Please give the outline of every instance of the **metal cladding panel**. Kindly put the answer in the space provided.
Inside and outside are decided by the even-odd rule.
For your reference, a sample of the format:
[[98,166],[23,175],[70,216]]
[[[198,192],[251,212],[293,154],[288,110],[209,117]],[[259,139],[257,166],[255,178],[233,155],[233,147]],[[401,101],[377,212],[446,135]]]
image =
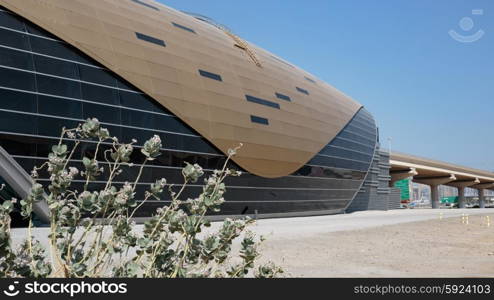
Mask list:
[[[341,131],[362,106],[324,82],[317,80],[311,75],[281,60],[262,49],[249,45],[256,53],[262,67],[257,66],[245,50],[235,46],[236,41],[222,30],[202,21],[152,1],[110,0],[0,0],[0,4],[29,20],[69,43],[110,69],[147,94],[176,115],[225,153],[231,148],[243,143],[243,148],[234,159],[242,168],[258,176],[273,178],[285,176],[294,172],[310,160]],[[278,104],[280,109],[246,101],[246,94]],[[269,125],[254,123],[250,120],[252,115],[270,120]],[[220,81],[200,75],[199,69],[222,77]],[[289,97],[291,101],[276,98],[276,92]],[[193,30],[185,30],[174,23]]]

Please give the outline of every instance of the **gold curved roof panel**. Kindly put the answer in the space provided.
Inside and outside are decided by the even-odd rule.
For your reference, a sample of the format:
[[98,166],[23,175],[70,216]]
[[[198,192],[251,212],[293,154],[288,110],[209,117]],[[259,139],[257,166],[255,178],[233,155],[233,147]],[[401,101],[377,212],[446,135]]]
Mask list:
[[[0,4],[29,20],[77,48],[143,91],[180,118],[223,152],[241,143],[245,145],[234,159],[242,168],[256,175],[271,178],[289,175],[305,164],[339,133],[361,107],[357,102],[306,72],[253,45],[248,44],[263,67],[256,65],[246,51],[235,46],[236,40],[217,27],[155,2],[144,0],[0,0]],[[278,109],[246,101],[246,94],[280,104]],[[137,38],[136,32],[165,41],[166,48]],[[221,75],[222,82],[200,76],[199,69]],[[251,123],[251,115],[269,119],[269,126]],[[291,97],[291,102],[276,98],[275,92]],[[174,26],[172,22],[191,28],[195,33]],[[297,91],[297,87],[308,90],[309,96]]]

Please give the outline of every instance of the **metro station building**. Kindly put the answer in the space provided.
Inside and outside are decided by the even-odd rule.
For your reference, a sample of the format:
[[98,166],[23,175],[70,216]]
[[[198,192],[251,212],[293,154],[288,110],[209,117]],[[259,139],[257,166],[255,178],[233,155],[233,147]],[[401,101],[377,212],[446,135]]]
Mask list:
[[[243,144],[232,165],[246,173],[240,177],[227,179],[226,203],[222,207],[221,215],[289,216],[327,214],[366,209],[386,209],[399,207],[399,197],[389,188],[390,174],[389,154],[379,150],[378,130],[374,118],[362,105],[313,75],[269,52],[243,40],[224,27],[204,17],[187,14],[149,0],[70,0],[0,0],[0,179],[9,186],[3,193],[23,195],[29,187],[27,174],[46,160],[51,147],[58,139],[62,127],[74,127],[88,118],[96,118],[123,142],[136,138],[140,144],[157,133],[163,140],[163,155],[145,169],[138,195],[152,182],[159,178],[166,178],[170,184],[181,184],[184,162],[197,163],[209,171],[219,168],[224,161],[228,149]],[[74,158],[74,164],[80,164],[83,157],[95,152],[95,143],[86,142]],[[167,202],[150,200],[138,213],[140,217],[145,217]],[[129,169],[119,178],[121,184],[136,177],[137,170]],[[185,197],[192,197],[200,192],[201,184],[189,186]],[[94,189],[102,188],[103,182],[96,181],[90,186]],[[133,160],[137,163],[143,158],[136,154]],[[48,178],[41,177],[40,182],[48,182]]]

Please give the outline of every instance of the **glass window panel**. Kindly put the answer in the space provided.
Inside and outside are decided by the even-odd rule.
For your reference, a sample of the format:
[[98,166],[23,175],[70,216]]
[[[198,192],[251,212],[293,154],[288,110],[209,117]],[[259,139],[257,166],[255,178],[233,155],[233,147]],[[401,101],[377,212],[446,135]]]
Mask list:
[[80,77],[80,79],[84,81],[91,82],[103,85],[112,86],[116,86],[116,81],[114,77],[107,71],[106,70],[92,67],[83,65],[79,65]]
[[38,107],[39,113],[44,114],[50,115],[61,116],[72,118],[81,119],[83,118],[82,111],[82,103],[79,101],[70,100],[40,95],[38,98],[39,103]]
[[116,75],[117,87],[124,89],[134,91],[139,91],[134,86],[117,76]]
[[358,152],[347,150],[341,148],[337,148],[332,146],[328,146],[321,150],[320,154],[339,157],[352,159],[364,161],[369,161],[369,163],[372,159],[372,155],[370,154],[366,154]]
[[7,132],[19,133],[28,134],[35,134],[36,132],[37,116],[30,115],[19,113],[14,113],[10,112],[0,111],[0,131]]
[[[39,157],[43,158],[47,158],[49,154],[51,151],[52,146],[56,144],[57,140],[58,139],[52,139],[38,138],[36,142],[37,147],[36,148],[36,156]],[[60,135],[61,131],[59,134]],[[78,157],[73,157],[76,158]]]
[[178,169],[160,168],[152,167],[154,168],[149,168],[151,169],[153,178],[165,178],[167,179],[167,183],[174,184],[179,184],[183,183],[183,178],[181,172],[182,171]]
[[19,49],[25,50],[29,50],[29,45],[27,36],[24,34],[0,28],[0,45],[3,45]]
[[156,124],[158,123],[156,119],[157,115],[153,114],[136,111],[124,109],[122,109],[122,124],[125,125],[138,127],[145,128],[151,128],[155,129],[156,128]]
[[155,6],[149,4],[139,0],[131,0],[134,2],[147,7],[152,9],[155,10],[159,11],[159,8]]
[[116,107],[99,105],[95,104],[87,103],[83,103],[83,119],[92,118],[97,118],[101,122],[116,124],[121,124],[121,115],[120,108]]
[[23,69],[29,70],[33,70],[33,63],[31,54],[24,52],[9,49],[0,47],[0,65],[8,66]]
[[250,201],[254,200],[269,201],[303,200],[318,200],[341,199],[351,199],[356,190],[304,190],[282,189],[271,190],[269,189],[241,188],[228,188],[228,194],[231,200],[230,201]]
[[18,18],[11,14],[7,12],[0,11],[0,26],[10,28],[21,31],[25,31],[24,23]]
[[137,111],[122,109],[122,124],[132,126],[144,128],[148,128],[172,132],[175,132],[187,134],[197,134],[190,129],[179,120],[175,117]]
[[69,46],[64,44],[60,42],[50,40],[43,38],[38,37],[30,36],[32,51],[38,53],[56,57],[74,61],[76,61],[77,56],[73,50]]
[[371,115],[367,113],[363,110],[362,110],[356,115],[355,119],[360,121],[363,122],[369,123],[373,123],[373,117]]
[[80,122],[76,121],[69,120],[62,118],[57,118],[38,116],[38,131],[39,135],[54,137],[59,137],[61,133],[62,127],[71,128],[76,128]]
[[29,38],[31,42],[32,51],[38,53],[52,56],[69,60],[83,63],[93,65],[98,65],[95,61],[77,49],[68,44],[67,44],[55,37],[53,37],[55,41],[50,39],[42,38],[43,37],[30,36]]
[[19,92],[10,90],[0,89],[0,108],[12,110],[31,112],[36,112],[37,107],[36,98],[35,94]]
[[316,82],[316,81],[308,77],[304,77],[306,80],[310,82],[315,84]]
[[246,100],[250,102],[267,106],[278,109],[280,109],[280,105],[277,103],[263,99],[255,97],[248,95],[246,95]]
[[265,118],[255,116],[251,116],[251,122],[260,124],[265,125],[269,125],[269,120]]
[[54,59],[47,57],[36,55],[34,55],[34,61],[37,72],[68,78],[77,79],[79,78],[77,70],[77,66],[75,63]]
[[353,119],[352,122],[355,126],[359,126],[365,128],[373,128],[375,127],[375,123],[374,121],[364,120],[360,118],[356,117],[358,118]]
[[[16,161],[29,175],[34,168],[35,167],[40,167],[45,161],[35,159],[21,158],[15,158]],[[45,176],[48,177],[50,176]]]
[[367,163],[354,161],[341,158],[337,158],[321,156],[316,156],[311,160],[309,164],[314,165],[331,167],[340,168],[363,171],[367,171],[368,168],[371,162]]
[[0,134],[0,146],[4,148],[10,155],[34,156],[36,155],[36,139],[30,137],[22,136],[7,134]]
[[147,133],[146,131],[132,128],[125,128],[125,129],[122,133],[122,141],[129,142],[133,139],[137,139],[137,145],[141,145],[145,142],[146,138],[150,137]]
[[348,130],[361,135],[367,136],[372,139],[375,139],[376,133],[376,128],[374,127],[364,127],[360,125],[356,125],[358,124],[356,122],[352,122],[347,128]]
[[161,46],[166,47],[166,45],[164,41],[160,39],[153,37],[140,33],[136,32],[135,35],[136,33],[137,38],[147,42],[155,44]]
[[306,90],[299,87],[296,87],[297,91],[299,91],[299,92],[304,94],[309,95],[309,92]]
[[372,145],[376,141],[373,139],[370,138],[372,137],[367,137],[361,136],[351,132],[347,131],[344,131],[339,134],[340,138],[341,137],[349,139],[356,141],[360,143]]
[[202,138],[198,137],[183,136],[182,138],[183,144],[183,150],[198,152],[205,153],[217,153],[217,151],[207,142]]
[[177,24],[179,23],[172,22],[172,24],[176,27],[187,31],[193,33],[197,33],[192,29],[183,25]]
[[206,71],[202,70],[199,70],[199,74],[204,77],[219,81],[222,81],[222,77],[220,75]]
[[[179,135],[163,133],[159,134],[162,139],[163,143],[163,147],[168,149],[183,150],[184,150],[184,140],[186,137]],[[150,139],[147,137],[144,140]],[[148,134],[145,136],[149,136],[150,135]],[[196,151],[198,150],[193,150]]]
[[169,116],[159,116],[158,120],[157,129],[165,130],[166,131],[177,132],[186,134],[199,135],[195,131],[191,129],[179,119],[175,117]]
[[85,83],[81,83],[82,95],[82,99],[90,101],[116,105],[119,105],[120,101],[119,100],[119,94],[118,90],[99,86]]
[[36,75],[38,88],[38,92],[54,95],[67,97],[79,99],[81,98],[81,89],[80,82],[51,77],[43,75]]
[[365,153],[372,154],[374,151],[374,146],[368,146],[364,145],[340,138],[337,137],[336,139],[331,142],[331,145],[333,145],[341,147],[358,151]]
[[35,76],[33,73],[14,70],[3,68],[0,67],[0,86],[18,89],[30,91],[35,91]]
[[361,180],[365,178],[366,174],[365,172],[344,169],[340,169],[332,167],[322,167],[308,166],[306,165],[293,174],[295,176],[320,177],[326,178],[343,179]]
[[283,100],[287,101],[291,101],[291,98],[290,97],[280,93],[275,93],[276,97]]
[[68,44],[69,49],[74,52],[75,58],[76,61],[82,63],[95,66],[102,67],[99,63],[76,48],[69,45]]
[[54,39],[58,39],[58,38],[44,30],[37,26],[29,22],[25,22],[25,24],[27,31],[28,32],[35,35],[46,37]]
[[120,90],[119,92],[121,104],[122,106],[127,107],[134,108],[147,111],[158,111],[158,107],[155,103],[151,101],[144,95],[130,92],[122,91]]

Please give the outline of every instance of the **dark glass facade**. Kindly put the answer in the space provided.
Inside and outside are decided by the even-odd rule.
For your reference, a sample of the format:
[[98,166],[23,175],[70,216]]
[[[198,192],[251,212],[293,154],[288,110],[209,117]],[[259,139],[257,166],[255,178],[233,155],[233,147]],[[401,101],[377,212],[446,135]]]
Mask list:
[[[215,147],[166,109],[131,85],[73,47],[63,42],[52,35],[0,7],[0,145],[28,172],[45,161],[51,146],[57,141],[62,127],[74,127],[87,118],[96,118],[123,142],[135,138],[141,143],[158,133],[163,141],[162,155],[145,169],[137,192],[141,200],[145,189],[158,178],[164,177],[172,184],[182,184],[181,170],[185,161],[199,164],[209,172],[222,166],[225,158]],[[247,173],[238,178],[228,178],[226,198],[221,214],[229,215],[290,213],[344,210],[352,200],[359,189],[369,169],[376,146],[376,127],[373,117],[363,108],[335,139],[308,163],[294,174],[282,178],[266,179]],[[81,160],[95,151],[95,143],[82,143],[72,162],[81,169]],[[150,201],[139,211],[137,216],[147,216],[158,207],[168,204],[166,200],[160,201]],[[118,180],[118,185],[137,177],[138,168],[126,168]],[[201,190],[201,183],[189,186],[183,197],[195,197]],[[137,165],[144,160],[138,150],[132,159]],[[103,182],[96,181],[90,187],[95,189],[103,187]],[[46,174],[41,174],[41,182],[48,182]]]

